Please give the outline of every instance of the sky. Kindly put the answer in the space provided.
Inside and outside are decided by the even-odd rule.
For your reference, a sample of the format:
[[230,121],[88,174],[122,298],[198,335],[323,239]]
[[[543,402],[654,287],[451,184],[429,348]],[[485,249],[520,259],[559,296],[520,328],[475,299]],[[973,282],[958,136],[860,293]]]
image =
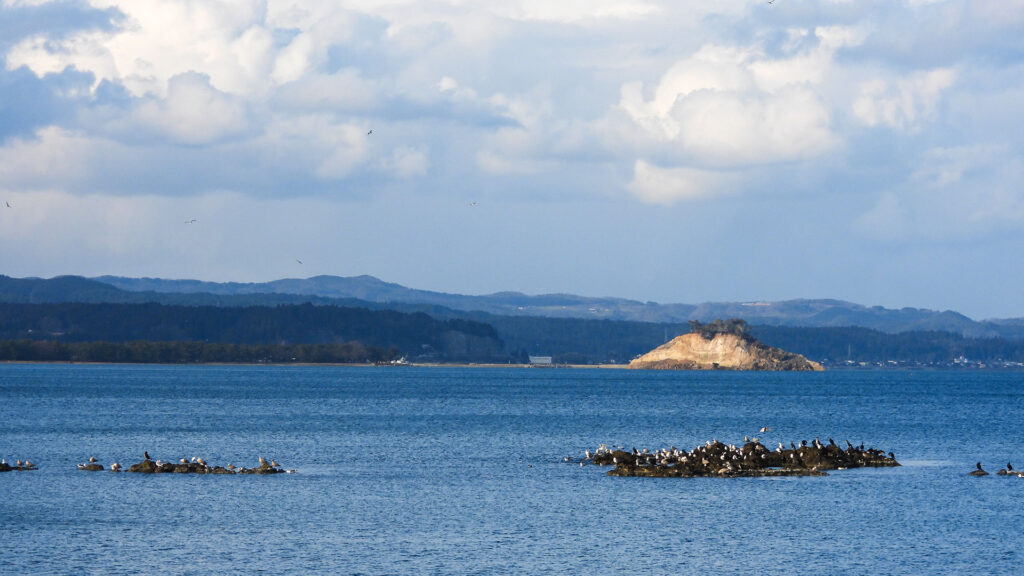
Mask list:
[[512,290],[530,294],[563,293],[674,303],[835,298],[867,305],[955,310],[977,319],[1024,317],[1024,25],[1024,0],[500,0],[0,0],[0,274],[16,277],[111,275],[250,282],[321,275],[372,275],[414,288],[473,295]]

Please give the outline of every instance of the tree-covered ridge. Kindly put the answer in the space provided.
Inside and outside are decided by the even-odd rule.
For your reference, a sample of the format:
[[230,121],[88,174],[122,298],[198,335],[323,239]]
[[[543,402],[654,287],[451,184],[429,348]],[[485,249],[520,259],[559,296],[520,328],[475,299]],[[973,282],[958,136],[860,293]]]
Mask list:
[[0,339],[57,340],[63,342],[127,342],[138,341],[161,342],[198,342],[248,345],[340,344],[357,342],[366,347],[394,348],[411,357],[435,358],[441,360],[481,360],[504,359],[503,345],[494,328],[486,324],[463,319],[438,320],[422,313],[408,314],[394,311],[310,305],[231,307],[212,307],[166,306],[158,304],[103,304],[59,303],[55,304],[0,304]]
[[329,344],[265,345],[246,345],[198,342],[155,342],[143,341],[121,342],[68,342],[24,339],[0,341],[0,361],[43,362],[161,363],[182,364],[205,363],[383,363],[399,358],[398,350],[394,348],[367,347],[358,342]]

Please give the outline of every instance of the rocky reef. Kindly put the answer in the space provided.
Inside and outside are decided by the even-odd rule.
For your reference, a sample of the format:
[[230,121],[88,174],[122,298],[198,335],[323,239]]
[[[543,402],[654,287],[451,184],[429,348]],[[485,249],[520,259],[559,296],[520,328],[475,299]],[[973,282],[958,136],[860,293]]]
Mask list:
[[260,475],[286,473],[294,473],[296,470],[287,470],[279,466],[274,462],[261,461],[259,465],[254,468],[236,467],[230,464],[225,467],[221,466],[211,466],[201,459],[190,461],[175,463],[158,460],[154,461],[148,458],[130,466],[126,471],[136,473],[167,473],[190,474],[256,474]]
[[748,336],[725,333],[715,334],[710,338],[695,331],[678,337],[631,361],[628,367],[636,369],[709,370],[813,371],[823,371],[822,366],[798,354],[767,346]]
[[848,443],[845,450],[830,440],[826,445],[816,439],[812,442],[802,441],[799,447],[792,443],[788,449],[780,443],[776,449],[770,450],[756,439],[747,441],[740,446],[720,442],[715,439],[688,451],[673,447],[653,451],[632,449],[628,451],[621,448],[610,450],[604,444],[594,453],[587,451],[583,461],[602,466],[615,466],[607,474],[611,476],[674,477],[684,478],[709,477],[825,476],[827,470],[840,470],[862,467],[891,467],[900,465],[892,453]]

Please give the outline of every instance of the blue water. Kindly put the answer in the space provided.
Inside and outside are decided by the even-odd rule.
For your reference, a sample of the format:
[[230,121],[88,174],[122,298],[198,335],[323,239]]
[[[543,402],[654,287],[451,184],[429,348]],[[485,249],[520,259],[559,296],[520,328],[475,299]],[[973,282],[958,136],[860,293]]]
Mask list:
[[[195,574],[213,572],[380,574],[609,574],[613,573],[904,574],[1018,573],[1024,562],[1024,478],[966,476],[978,459],[993,473],[1011,460],[1024,469],[1024,372],[842,371],[808,374],[709,373],[550,369],[41,365],[0,364],[0,457],[37,461],[39,471],[0,473],[0,573],[135,573]],[[767,424],[774,431],[760,435],[767,445],[828,436],[896,452],[901,468],[839,471],[822,478],[720,479],[608,478],[606,469],[562,462],[598,445],[691,448],[713,437],[735,444]],[[137,463],[144,450],[165,461],[200,455],[211,463],[255,466],[258,454],[299,472],[270,476],[147,475],[79,472],[75,465],[94,454],[104,465]]]

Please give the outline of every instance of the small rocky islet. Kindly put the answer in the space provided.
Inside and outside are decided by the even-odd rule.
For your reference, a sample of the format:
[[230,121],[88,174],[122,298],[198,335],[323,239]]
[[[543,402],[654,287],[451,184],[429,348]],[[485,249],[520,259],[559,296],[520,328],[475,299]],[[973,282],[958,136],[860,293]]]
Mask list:
[[603,445],[594,452],[586,451],[581,464],[589,463],[601,466],[614,466],[606,475],[626,477],[676,477],[681,478],[720,477],[826,476],[826,471],[866,467],[891,467],[900,466],[893,453],[862,446],[855,446],[848,441],[843,449],[830,438],[826,445],[816,438],[813,442],[801,441],[799,447],[793,442],[788,449],[781,443],[772,451],[754,438],[741,445],[727,444],[714,439],[689,451],[673,447],[655,450],[633,448],[628,451],[620,448],[612,450]]
[[[272,460],[268,462],[260,456],[258,466],[253,468],[237,467],[231,464],[224,466],[211,466],[203,458],[194,458],[190,460],[180,459],[177,463],[167,461],[150,459],[147,451],[143,461],[133,464],[127,468],[126,472],[147,474],[160,473],[199,474],[254,474],[261,475],[285,473],[296,473],[294,469],[285,469]],[[79,464],[77,469],[85,471],[101,471],[105,469],[95,458],[90,458],[88,463]],[[119,472],[124,469],[117,461],[110,465],[110,471]]]

